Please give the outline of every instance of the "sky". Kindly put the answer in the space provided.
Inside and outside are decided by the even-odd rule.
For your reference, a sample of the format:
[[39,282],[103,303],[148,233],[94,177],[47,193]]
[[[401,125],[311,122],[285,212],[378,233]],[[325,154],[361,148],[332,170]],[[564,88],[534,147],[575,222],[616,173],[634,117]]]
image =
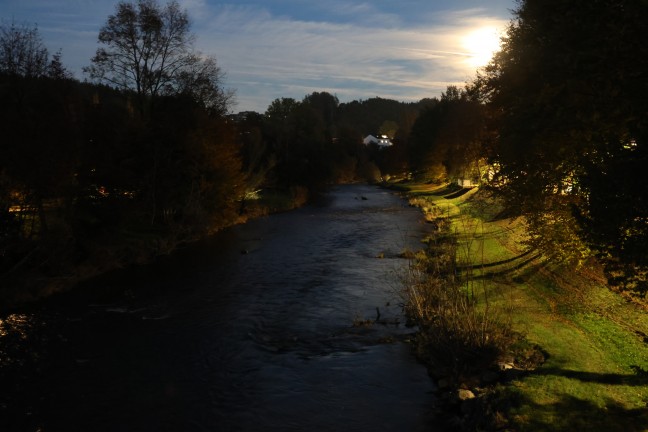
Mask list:
[[[189,14],[196,39],[195,48],[206,55],[214,56],[225,75],[224,87],[236,91],[236,104],[231,111],[255,111],[263,113],[274,99],[285,97],[300,100],[309,93],[325,91],[335,95],[342,102],[380,97],[409,102],[428,97],[437,97],[450,85],[463,86],[489,58],[500,36],[512,18],[516,0],[244,0],[225,2],[213,0],[177,0]],[[3,24],[37,25],[44,43],[52,54],[61,49],[63,64],[81,81],[87,78],[82,72],[99,46],[97,38],[100,29],[115,10],[118,0],[0,0],[0,19]]]

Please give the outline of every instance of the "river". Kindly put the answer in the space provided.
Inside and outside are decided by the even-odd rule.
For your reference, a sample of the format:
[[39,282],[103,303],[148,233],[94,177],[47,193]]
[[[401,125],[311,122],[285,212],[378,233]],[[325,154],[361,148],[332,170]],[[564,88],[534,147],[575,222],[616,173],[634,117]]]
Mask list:
[[116,272],[93,281],[69,294],[4,318],[0,325],[3,378],[7,381],[0,392],[1,430],[66,431],[437,431],[431,411],[435,401],[434,388],[424,367],[416,362],[407,341],[413,330],[406,327],[400,304],[401,274],[408,261],[398,256],[405,249],[418,249],[426,227],[419,212],[391,191],[365,185],[338,186],[315,204],[294,211],[265,217],[231,228],[151,264]]

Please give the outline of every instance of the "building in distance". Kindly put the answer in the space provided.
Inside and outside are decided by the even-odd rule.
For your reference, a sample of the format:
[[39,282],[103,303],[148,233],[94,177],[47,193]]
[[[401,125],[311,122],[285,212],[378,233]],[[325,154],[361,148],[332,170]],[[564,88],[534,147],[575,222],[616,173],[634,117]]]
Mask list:
[[384,148],[392,146],[393,144],[391,140],[387,135],[381,134],[372,135],[370,134],[363,139],[363,143],[366,145],[375,144],[380,148]]

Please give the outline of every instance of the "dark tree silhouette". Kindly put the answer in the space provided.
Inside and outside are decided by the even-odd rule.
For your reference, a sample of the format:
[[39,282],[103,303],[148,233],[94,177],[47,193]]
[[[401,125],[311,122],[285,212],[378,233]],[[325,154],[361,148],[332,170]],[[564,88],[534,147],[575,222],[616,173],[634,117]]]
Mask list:
[[17,25],[14,21],[9,25],[0,25],[0,72],[9,75],[14,75],[28,77],[38,77],[47,75],[49,54],[47,49],[44,45],[36,26],[32,27]]
[[110,16],[99,32],[98,41],[101,45],[92,59],[92,65],[83,69],[92,79],[117,87],[118,89],[134,91],[138,96],[140,109],[143,113],[151,99],[161,95],[188,94],[206,107],[221,113],[225,113],[232,98],[232,93],[221,90],[223,75],[214,58],[202,56],[193,50],[194,35],[190,31],[190,21],[186,11],[181,10],[179,5],[175,0],[162,7],[154,0],[138,0],[136,4],[124,2],[117,3],[115,14]]
[[[645,42],[644,18],[648,13],[647,2],[623,2],[616,0],[575,1],[543,0],[526,0],[520,2],[515,21],[509,26],[502,50],[476,82],[490,107],[498,137],[493,155],[499,169],[496,179],[511,209],[528,215],[540,241],[554,232],[558,237],[544,239],[547,247],[579,234],[607,263],[612,277],[627,288],[645,293],[648,289],[645,279],[647,260],[644,247],[648,242],[648,179],[646,174],[648,129],[648,46]],[[561,227],[566,229],[543,231],[546,226]],[[561,244],[562,250],[570,250],[569,246]]]
[[483,105],[472,97],[466,92],[454,86],[449,86],[438,101],[424,109],[412,127],[410,139],[410,149],[411,165],[422,178],[437,181],[464,179],[479,181],[483,174],[482,160],[485,122]]

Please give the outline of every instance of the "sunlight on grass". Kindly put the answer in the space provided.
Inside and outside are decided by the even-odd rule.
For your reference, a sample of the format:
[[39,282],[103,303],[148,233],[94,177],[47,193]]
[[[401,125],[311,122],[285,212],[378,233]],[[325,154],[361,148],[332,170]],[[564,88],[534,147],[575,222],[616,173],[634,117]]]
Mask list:
[[471,272],[471,276],[482,279],[481,287],[490,291],[492,302],[509,305],[515,330],[522,332],[531,343],[539,345],[548,358],[538,369],[521,375],[509,383],[498,387],[497,409],[505,412],[517,430],[570,430],[613,431],[648,430],[648,315],[644,309],[609,290],[595,267],[577,269],[555,265],[533,251],[527,251],[522,243],[525,232],[523,219],[497,219],[497,203],[491,203],[475,189],[458,197],[449,199],[440,186],[428,193],[414,186],[418,206],[438,217],[450,218],[458,242],[457,255],[460,270]]

